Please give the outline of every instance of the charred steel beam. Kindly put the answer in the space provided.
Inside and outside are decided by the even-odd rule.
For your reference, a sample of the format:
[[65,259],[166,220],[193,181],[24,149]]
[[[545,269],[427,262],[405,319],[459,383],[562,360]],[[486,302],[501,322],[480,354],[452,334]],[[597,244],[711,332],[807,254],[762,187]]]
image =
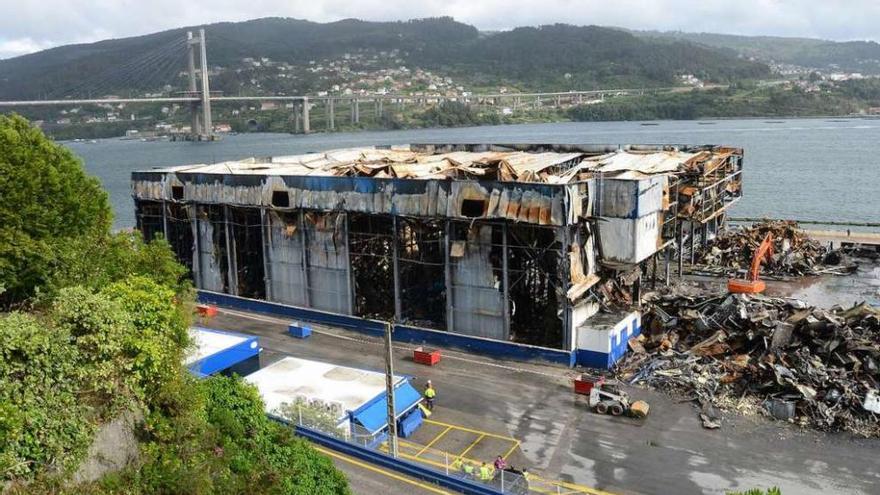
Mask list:
[[271,275],[269,253],[273,252],[272,247],[272,229],[269,221],[269,217],[266,213],[266,207],[260,208],[261,222],[261,228],[263,235],[262,249],[263,251],[264,278],[264,285],[266,293],[266,299],[270,301],[274,301],[273,280]]
[[509,338],[510,334],[510,328],[511,324],[510,317],[509,280],[509,274],[508,270],[509,266],[508,253],[508,223],[504,222],[502,225],[502,285],[504,302],[503,300],[504,332],[505,336]]
[[228,205],[223,205],[224,233],[226,247],[228,286],[228,292],[232,295],[238,295],[238,278],[236,252],[234,240],[232,240],[229,232],[230,214]]
[[303,283],[303,300],[306,307],[311,307],[310,283],[309,270],[309,261],[307,239],[307,234],[305,226],[305,219],[304,210],[299,210],[299,225],[301,241],[301,248],[302,254],[301,258]]
[[453,333],[455,327],[454,320],[454,313],[455,309],[453,303],[452,275],[450,261],[450,231],[451,227],[449,219],[444,222],[444,272],[446,296],[446,330]]
[[345,246],[348,262],[346,268],[347,274],[346,278],[348,299],[348,310],[349,314],[355,314],[355,307],[354,303],[355,299],[355,292],[353,280],[354,274],[353,265],[351,256],[350,231],[350,215],[345,212],[344,233],[344,239],[343,243]]

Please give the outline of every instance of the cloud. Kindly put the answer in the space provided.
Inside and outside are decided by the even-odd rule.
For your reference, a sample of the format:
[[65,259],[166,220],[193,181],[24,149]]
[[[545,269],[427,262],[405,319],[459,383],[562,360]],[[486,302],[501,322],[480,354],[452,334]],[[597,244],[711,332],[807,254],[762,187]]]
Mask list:
[[46,49],[55,45],[50,41],[37,41],[30,38],[19,38],[6,40],[0,39],[0,59],[13,57],[30,53]]
[[176,27],[270,16],[293,17],[323,22],[353,17],[368,20],[394,20],[447,15],[485,30],[509,29],[518,26],[557,23],[610,25],[634,29],[645,29],[816,37],[841,40],[856,39],[880,39],[880,2],[873,0],[677,0],[449,0],[248,0],[151,0],[44,0],[38,1],[0,0],[0,31],[8,48],[0,48],[0,57],[12,56],[55,45],[144,34]]

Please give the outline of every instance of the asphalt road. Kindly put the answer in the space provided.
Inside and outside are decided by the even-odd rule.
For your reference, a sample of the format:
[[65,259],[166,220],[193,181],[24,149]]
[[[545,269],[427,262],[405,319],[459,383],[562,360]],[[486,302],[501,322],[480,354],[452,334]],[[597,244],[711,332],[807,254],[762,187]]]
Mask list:
[[[506,362],[454,351],[443,351],[443,362],[432,368],[412,363],[410,346],[402,344],[395,352],[395,372],[413,376],[418,387],[429,378],[438,390],[437,408],[431,419],[511,436],[523,442],[514,459],[542,477],[567,481],[621,494],[722,494],[732,490],[777,486],[786,494],[880,494],[880,440],[855,438],[846,434],[824,434],[757,417],[727,416],[720,430],[703,430],[692,404],[676,402],[658,393],[637,389],[629,393],[652,404],[650,417],[643,423],[589,413],[583,398],[572,394],[570,381],[575,371],[559,367]],[[303,341],[286,335],[287,321],[275,317],[223,311],[204,326],[260,335],[263,365],[287,354],[380,371],[383,367],[381,340],[350,331],[313,325],[314,335]],[[393,487],[375,473],[365,473],[364,487],[370,492],[377,481],[387,494],[398,488],[413,492],[409,487]],[[478,455],[489,459],[498,453],[491,449]]]
[[370,495],[381,494],[394,495],[398,494],[419,495],[427,495],[446,494],[450,492],[428,484],[424,482],[406,477],[398,473],[371,465],[367,463],[329,450],[318,449],[332,459],[336,467],[345,473],[352,491],[356,495]]

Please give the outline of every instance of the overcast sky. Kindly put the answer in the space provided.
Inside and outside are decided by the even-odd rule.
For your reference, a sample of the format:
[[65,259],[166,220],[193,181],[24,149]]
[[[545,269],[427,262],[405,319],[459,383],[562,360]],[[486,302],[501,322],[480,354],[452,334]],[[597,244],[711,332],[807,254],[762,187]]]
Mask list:
[[292,17],[324,22],[353,17],[368,20],[394,20],[447,15],[485,30],[509,29],[513,27],[561,22],[583,25],[590,24],[646,29],[816,37],[839,40],[880,40],[880,0],[425,0],[45,0],[0,0],[0,59],[16,56],[59,45],[150,33],[170,28],[222,21],[234,21],[270,16]]

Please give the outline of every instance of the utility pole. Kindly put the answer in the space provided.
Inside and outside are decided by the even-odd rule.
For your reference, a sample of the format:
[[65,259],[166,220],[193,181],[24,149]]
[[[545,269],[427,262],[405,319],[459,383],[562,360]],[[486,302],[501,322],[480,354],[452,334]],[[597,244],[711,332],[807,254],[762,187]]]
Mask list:
[[386,390],[389,449],[392,457],[398,458],[398,446],[396,417],[394,403],[394,377],[393,364],[392,341],[392,332],[393,328],[392,323],[386,321],[385,343]]
[[204,134],[209,141],[213,136],[213,130],[210,101],[210,95],[206,49],[206,41],[204,28],[199,29],[200,45],[200,73],[201,77],[203,121]]
[[[197,41],[193,39],[193,34],[191,31],[187,33],[187,56],[189,83],[189,96],[194,96],[198,91],[195,67],[195,62],[194,45]],[[191,116],[191,135],[195,138],[201,134],[200,119],[198,111],[199,102],[193,102],[190,104]]]

